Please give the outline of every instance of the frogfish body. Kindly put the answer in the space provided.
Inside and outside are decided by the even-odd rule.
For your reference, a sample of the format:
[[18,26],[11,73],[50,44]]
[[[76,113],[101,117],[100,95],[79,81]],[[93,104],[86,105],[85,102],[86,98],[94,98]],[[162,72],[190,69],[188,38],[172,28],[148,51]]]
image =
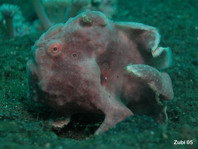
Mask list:
[[173,99],[173,93],[171,80],[168,74],[161,71],[171,65],[172,60],[170,48],[159,47],[160,36],[156,28],[139,23],[129,22],[117,22],[109,20],[103,13],[95,11],[86,11],[73,18],[69,19],[65,24],[59,24],[55,25],[42,35],[32,48],[32,55],[27,64],[29,85],[29,97],[33,100],[38,101],[50,106],[56,111],[62,113],[68,120],[73,114],[80,113],[95,113],[104,114],[105,118],[100,127],[96,130],[96,134],[103,132],[107,130],[126,118],[137,113],[142,113],[151,116],[157,121],[161,123],[167,121],[166,107],[162,101]]

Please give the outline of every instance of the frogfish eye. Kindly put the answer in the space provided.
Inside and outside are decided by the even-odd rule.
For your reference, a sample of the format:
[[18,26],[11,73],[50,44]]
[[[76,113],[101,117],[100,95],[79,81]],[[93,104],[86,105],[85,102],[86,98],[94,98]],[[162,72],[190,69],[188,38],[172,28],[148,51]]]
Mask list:
[[55,43],[54,43],[50,45],[48,50],[49,54],[54,55],[52,56],[56,56],[61,53],[63,48],[61,43],[57,43],[59,42]]

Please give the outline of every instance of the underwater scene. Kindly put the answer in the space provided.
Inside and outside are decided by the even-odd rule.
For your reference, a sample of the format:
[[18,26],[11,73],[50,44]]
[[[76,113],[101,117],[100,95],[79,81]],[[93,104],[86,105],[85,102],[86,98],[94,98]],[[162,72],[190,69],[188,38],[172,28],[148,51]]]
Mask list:
[[198,149],[198,0],[192,0],[0,0],[0,149],[121,149]]

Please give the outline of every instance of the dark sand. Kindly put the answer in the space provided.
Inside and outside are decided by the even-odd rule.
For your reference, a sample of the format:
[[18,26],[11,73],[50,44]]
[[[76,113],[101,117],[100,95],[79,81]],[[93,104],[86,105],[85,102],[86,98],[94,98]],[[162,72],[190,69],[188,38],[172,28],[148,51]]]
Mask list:
[[[114,20],[127,21],[132,21],[144,23],[158,28],[162,37],[161,45],[171,47],[174,55],[174,65],[166,71],[171,75],[173,83],[175,96],[173,100],[167,103],[169,120],[167,129],[155,123],[150,117],[137,115],[126,120],[120,123],[114,128],[103,134],[98,136],[93,136],[88,139],[78,140],[87,137],[93,126],[87,125],[81,127],[82,123],[78,125],[74,120],[72,125],[66,129],[64,133],[58,131],[54,132],[49,125],[49,119],[50,112],[47,108],[26,99],[27,89],[26,70],[25,65],[28,59],[31,47],[40,35],[39,33],[27,35],[22,37],[18,37],[8,40],[1,35],[0,42],[0,132],[0,149],[21,149],[25,148],[30,149],[40,148],[53,149],[94,149],[92,148],[101,149],[151,149],[178,149],[197,149],[198,147],[198,4],[197,0],[120,0],[119,13],[115,16]],[[174,140],[181,140],[185,141],[186,145],[174,145]],[[193,141],[193,145],[187,145],[188,139]]]

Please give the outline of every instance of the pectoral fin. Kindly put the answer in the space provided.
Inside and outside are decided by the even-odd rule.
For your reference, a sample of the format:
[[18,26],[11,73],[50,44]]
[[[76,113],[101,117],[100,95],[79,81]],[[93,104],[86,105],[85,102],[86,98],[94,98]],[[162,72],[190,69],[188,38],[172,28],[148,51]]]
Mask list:
[[165,99],[169,100],[173,98],[174,95],[173,94],[172,83],[170,78],[168,74],[164,72],[160,72],[155,68],[148,65],[140,64],[137,64],[133,65],[128,65],[126,68],[127,72],[130,73],[135,76],[141,79],[147,83],[153,91],[160,95],[162,95]]

